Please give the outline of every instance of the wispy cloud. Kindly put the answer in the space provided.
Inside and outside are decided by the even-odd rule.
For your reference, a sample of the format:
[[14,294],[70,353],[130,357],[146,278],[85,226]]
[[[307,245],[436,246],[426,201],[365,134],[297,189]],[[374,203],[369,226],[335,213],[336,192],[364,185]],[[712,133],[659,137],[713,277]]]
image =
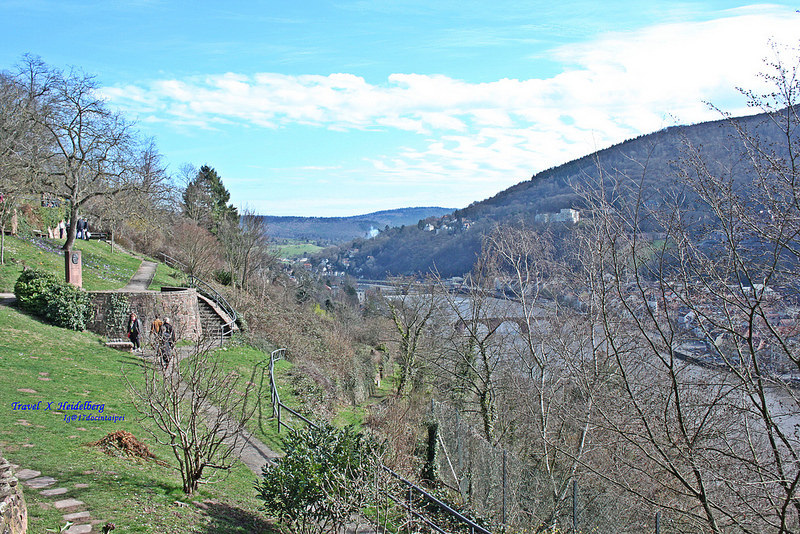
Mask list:
[[794,44],[800,16],[784,8],[761,7],[727,12],[725,17],[706,22],[664,24],[632,32],[608,34],[586,43],[552,49],[549,57],[564,66],[559,74],[544,79],[502,79],[485,83],[472,83],[441,75],[417,73],[393,73],[381,84],[370,83],[356,74],[305,75],[230,73],[180,79],[166,79],[103,89],[110,102],[147,120],[164,120],[180,125],[220,128],[235,125],[272,129],[288,129],[299,124],[332,131],[371,130],[412,132],[420,137],[416,147],[398,146],[394,152],[367,156],[366,160],[375,176],[391,181],[466,183],[484,184],[489,193],[543,169],[643,133],[648,133],[677,121],[692,122],[717,118],[704,102],[714,102],[734,113],[746,112],[744,99],[736,95],[735,87],[757,87],[770,40]]

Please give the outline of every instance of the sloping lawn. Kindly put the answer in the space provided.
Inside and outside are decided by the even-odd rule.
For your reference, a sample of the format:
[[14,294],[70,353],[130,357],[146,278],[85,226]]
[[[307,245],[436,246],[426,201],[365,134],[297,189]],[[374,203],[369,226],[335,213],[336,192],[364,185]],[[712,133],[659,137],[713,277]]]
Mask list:
[[[260,512],[253,486],[257,478],[241,463],[212,483],[203,485],[196,495],[187,498],[182,492],[179,473],[170,467],[146,460],[110,456],[87,444],[118,430],[129,431],[167,464],[176,465],[171,451],[158,443],[148,431],[149,422],[139,420],[126,387],[126,378],[138,381],[140,360],[132,354],[107,349],[96,334],[69,331],[43,324],[11,307],[0,306],[0,415],[0,452],[11,462],[56,478],[59,486],[69,489],[64,496],[46,497],[29,488],[25,488],[29,517],[29,531],[38,533],[64,525],[60,512],[51,507],[54,500],[73,497],[84,502],[95,520],[115,523],[117,532],[219,533],[277,532]],[[102,415],[116,415],[125,418],[117,421],[65,421],[65,414],[88,413],[99,415],[97,411],[76,412],[58,411],[58,402],[85,403],[104,404]],[[38,410],[14,409],[14,404],[29,405],[40,402]],[[89,486],[76,489],[76,484]]]
[[[90,291],[118,289],[126,285],[141,263],[140,259],[118,250],[112,253],[110,244],[97,240],[75,240],[74,249],[82,251],[82,274],[83,288]],[[11,292],[16,281],[25,266],[50,271],[63,277],[65,258],[61,240],[5,236],[5,264],[0,267],[0,291]]]
[[[282,451],[282,437],[288,430],[282,427],[280,435],[277,430],[277,420],[272,418],[272,413],[269,374],[268,370],[270,354],[234,341],[217,350],[226,371],[236,372],[241,378],[238,385],[241,394],[245,394],[246,383],[252,380],[255,385],[248,404],[254,414],[247,425],[247,429],[274,451]],[[278,360],[275,365],[275,371],[279,395],[282,402],[296,410],[300,411],[301,405],[295,396],[288,376],[292,368],[292,364],[285,360]],[[283,411],[283,422],[298,427],[304,426],[301,420],[293,421],[291,415]]]

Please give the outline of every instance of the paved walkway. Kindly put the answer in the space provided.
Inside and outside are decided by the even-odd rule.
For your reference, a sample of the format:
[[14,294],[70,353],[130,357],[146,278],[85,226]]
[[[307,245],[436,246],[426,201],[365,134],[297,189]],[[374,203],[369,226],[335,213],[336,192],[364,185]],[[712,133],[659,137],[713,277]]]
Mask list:
[[126,286],[120,289],[124,291],[145,291],[147,290],[155,275],[157,264],[149,261],[143,260],[137,271],[132,277]]

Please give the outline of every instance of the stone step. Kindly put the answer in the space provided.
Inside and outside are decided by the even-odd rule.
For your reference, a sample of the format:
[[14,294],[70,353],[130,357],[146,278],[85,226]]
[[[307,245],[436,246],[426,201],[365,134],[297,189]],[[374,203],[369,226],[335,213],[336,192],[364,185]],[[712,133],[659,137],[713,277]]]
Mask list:
[[56,488],[44,490],[39,492],[42,495],[48,497],[65,494],[68,491],[67,488],[59,487],[61,488]]
[[46,476],[39,476],[39,477],[28,479],[22,483],[34,489],[41,489],[46,488],[55,484],[58,481],[52,477]]
[[58,501],[54,503],[55,508],[61,511],[78,511],[77,509],[82,507],[86,504],[79,500],[70,498]]
[[89,511],[82,511],[78,512],[70,513],[62,516],[65,521],[76,522],[82,522],[87,521],[91,519],[91,515]]
[[15,477],[20,480],[26,480],[41,476],[41,472],[33,470],[27,469],[22,469],[22,470],[15,472]]
[[65,534],[87,534],[92,532],[92,524],[75,524],[65,531],[64,530]]

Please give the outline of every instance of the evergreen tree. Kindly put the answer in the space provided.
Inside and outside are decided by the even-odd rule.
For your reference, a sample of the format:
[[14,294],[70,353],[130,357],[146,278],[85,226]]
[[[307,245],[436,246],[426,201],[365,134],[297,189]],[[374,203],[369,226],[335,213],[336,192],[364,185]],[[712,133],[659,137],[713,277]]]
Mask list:
[[230,194],[223,184],[222,179],[214,169],[207,165],[203,165],[198,171],[196,175],[187,185],[183,195],[183,203],[184,215],[196,221],[216,234],[222,224],[226,221],[238,222],[238,213],[236,207],[228,203],[230,199]]

